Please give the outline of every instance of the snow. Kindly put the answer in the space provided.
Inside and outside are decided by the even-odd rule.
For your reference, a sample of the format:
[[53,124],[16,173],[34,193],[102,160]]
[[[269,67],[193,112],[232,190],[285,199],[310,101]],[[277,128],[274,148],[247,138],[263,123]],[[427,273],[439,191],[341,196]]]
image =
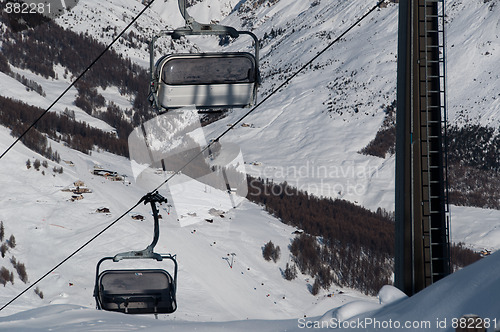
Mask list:
[[476,208],[453,206],[452,209],[452,218],[451,229],[453,242],[461,242],[478,251],[485,249],[496,251],[500,248],[500,211]]
[[356,316],[366,312],[370,312],[380,308],[380,305],[376,303],[363,301],[353,301],[338,308],[330,311],[323,315],[320,319],[321,322],[328,322],[332,320],[341,321],[346,321]]
[[[309,290],[313,280],[301,274],[293,281],[285,281],[280,272],[291,259],[288,248],[295,229],[283,224],[246,200],[240,200],[235,209],[227,193],[181,176],[159,191],[170,199],[172,207],[162,206],[161,237],[156,251],[177,254],[179,265],[178,311],[171,315],[160,315],[158,320],[145,316],[132,316],[95,310],[92,296],[95,265],[100,258],[125,251],[142,249],[150,243],[152,236],[152,220],[149,207],[142,204],[37,285],[44,294],[43,300],[30,291],[0,312],[0,331],[132,331],[141,330],[164,331],[166,326],[175,331],[297,331],[316,326],[329,327],[339,319],[351,322],[369,319],[381,322],[432,322],[432,330],[452,331],[451,320],[467,313],[475,313],[484,318],[500,320],[498,301],[500,255],[495,254],[448,277],[410,298],[389,286],[382,288],[378,298],[368,297],[350,289],[332,288],[313,297]],[[222,145],[233,144],[246,165],[244,170],[251,175],[283,181],[314,194],[346,199],[371,209],[382,207],[392,211],[394,204],[394,157],[383,159],[358,154],[374,136],[384,118],[383,107],[395,100],[397,25],[397,6],[392,4],[377,11],[318,60],[318,68],[309,68],[245,120],[251,127],[237,127],[221,140]],[[7,236],[15,234],[17,246],[0,259],[0,266],[12,267],[9,260],[13,255],[28,268],[29,285],[134,205],[144,193],[165,181],[165,176],[143,166],[151,163],[139,158],[132,163],[124,158],[97,151],[87,156],[52,141],[50,146],[75,165],[49,163],[44,175],[25,166],[26,159],[45,159],[18,143],[0,162],[0,218],[4,223]],[[212,20],[242,28],[246,15],[252,16],[253,31],[260,38],[272,30],[282,29],[284,33],[263,41],[262,64],[264,79],[261,94],[265,96],[376,2],[372,1],[322,1],[314,7],[310,1],[281,0],[250,13],[240,13],[231,9],[245,2],[233,0],[205,0],[189,9],[191,15],[203,23]],[[453,124],[473,120],[495,126],[499,124],[500,97],[495,89],[499,74],[498,7],[494,2],[450,0],[448,4],[448,106]],[[79,2],[72,12],[57,19],[61,25],[78,32],[88,32],[109,44],[112,33],[104,34],[103,27],[114,26],[120,29],[143,8],[139,0],[103,1],[88,0]],[[499,249],[500,211],[452,206],[452,240],[476,249]],[[56,68],[58,80],[47,80],[14,68],[17,72],[40,83],[48,95],[44,97],[27,90],[18,82],[0,72],[0,93],[44,108],[68,85],[68,78],[63,78],[64,68]],[[147,39],[162,29],[184,25],[175,1],[157,1],[132,30]],[[226,118],[189,134],[202,147],[207,138],[216,137],[244,113],[236,109]],[[76,111],[76,117],[104,130],[114,129],[72,106],[77,91],[72,90],[53,111],[62,112],[67,107]],[[122,43],[113,48],[143,66],[148,67],[149,55],[143,42],[141,47],[131,50]],[[60,191],[78,179],[94,191],[81,201],[69,202],[70,193]],[[276,263],[264,261],[260,247],[270,240],[281,248],[281,259]],[[14,285],[8,283],[0,294],[0,304],[8,302],[27,286],[16,276]],[[123,108],[131,108],[129,96],[121,96],[116,87],[109,87],[101,94]],[[92,174],[95,165],[126,175],[128,181],[114,182]],[[7,129],[0,127],[0,151],[14,141]],[[250,46],[247,39],[230,44],[229,49],[243,49]],[[214,39],[199,40],[199,48],[209,48]],[[135,221],[130,217],[134,212],[146,216],[144,221]],[[342,114],[328,111],[328,102],[333,102]],[[110,215],[94,212],[102,206],[110,208]],[[54,166],[65,168],[63,174],[51,174]],[[161,141],[153,141],[155,148],[162,149]],[[233,158],[225,158],[219,164],[231,163]],[[444,330],[436,325],[447,320]]]
[[379,292],[378,296],[380,304],[386,305],[387,304],[393,303],[400,300],[407,298],[407,297],[408,296],[398,289],[390,285],[386,285],[382,287],[382,288]]
[[[13,78],[1,72],[0,73],[0,87],[3,96],[9,97],[13,99],[20,100],[28,104],[36,106],[44,110],[48,108],[53,102],[67,88],[70,83],[67,79],[58,80],[50,79],[46,79],[35,74],[28,70],[22,70],[11,66],[12,71],[26,77],[28,80],[32,80],[41,85],[46,96],[42,96],[34,91],[28,89],[22,84]],[[91,126],[101,130],[110,132],[115,129],[103,121],[93,117],[77,107],[73,104],[77,94],[76,88],[72,87],[66,95],[62,97],[58,103],[54,105],[51,111],[61,113],[66,109],[73,110],[77,121],[85,122]],[[54,69],[59,77],[63,77],[64,70],[60,66]],[[115,96],[111,101],[116,101],[120,98]],[[128,106],[132,106],[129,101]]]
[[[280,272],[291,258],[288,249],[294,228],[285,225],[263,211],[260,207],[243,200],[236,210],[228,203],[227,193],[207,188],[205,184],[182,182],[183,195],[172,193],[174,205],[171,215],[162,206],[161,236],[156,251],[176,253],[179,264],[178,312],[160,319],[191,321],[221,321],[255,319],[287,319],[291,317],[319,315],[330,308],[364,296],[355,291],[349,290],[330,298],[324,294],[316,298],[310,294],[308,277],[299,274],[299,278],[291,282],[284,280]],[[4,223],[7,235],[15,234],[17,246],[9,251],[5,259],[0,259],[0,265],[9,266],[8,259],[13,256],[26,265],[30,283],[35,280],[105,227],[128,208],[136,203],[144,192],[140,182],[129,184],[110,181],[91,173],[95,165],[124,174],[133,179],[130,163],[123,158],[106,153],[93,152],[91,156],[74,151],[52,141],[52,147],[60,153],[63,160],[73,161],[74,167],[63,164],[64,174],[51,175],[52,161],[43,175],[32,168],[28,170],[24,164],[27,159],[42,158],[19,144],[4,158],[0,172],[8,182],[7,189],[2,190],[0,202],[0,218]],[[146,216],[145,221],[134,221],[129,215],[37,285],[44,294],[44,300],[29,292],[2,311],[2,315],[9,315],[51,304],[79,305],[86,308],[83,312],[93,311],[94,303],[92,296],[95,265],[100,258],[121,252],[145,248],[152,238],[152,219],[148,206],[139,205],[133,212]],[[69,202],[70,193],[60,191],[77,180],[83,181],[93,192],[80,201]],[[269,263],[262,258],[262,246],[269,240],[280,246],[283,253],[278,263]],[[8,284],[0,296],[0,300],[5,303],[26,287],[17,277],[13,286]],[[0,129],[0,145],[3,149],[11,139],[6,129]],[[95,213],[96,209],[103,206],[110,208],[111,215]],[[164,180],[163,175],[152,173],[156,185]],[[64,307],[62,314],[74,314],[74,307]],[[224,215],[213,215],[211,209],[222,210]],[[234,252],[232,269],[227,259]],[[0,329],[10,326],[2,321]],[[206,223],[207,218],[213,219],[213,223]],[[159,191],[166,195],[165,188]]]
[[[449,23],[447,40],[448,50],[448,83],[449,93],[448,97],[449,103],[448,107],[450,118],[456,120],[460,125],[471,121],[478,121],[482,124],[497,127],[500,123],[500,95],[494,84],[500,77],[500,72],[496,69],[500,54],[500,39],[497,33],[488,33],[492,31],[498,31],[500,23],[498,2],[454,1],[447,5],[449,9]],[[467,12],[469,15],[458,15],[462,12]],[[467,25],[467,29],[460,29]]]
[[[299,331],[309,327],[340,327],[347,330],[394,331],[405,327],[411,331],[426,330],[441,331],[454,331],[452,323],[464,315],[474,313],[489,323],[492,331],[497,330],[500,313],[496,296],[500,290],[500,283],[496,277],[500,272],[500,254],[495,254],[471,266],[459,271],[427,288],[410,298],[406,298],[393,289],[383,289],[384,298],[392,298],[389,302],[380,304],[366,301],[354,301],[328,312],[321,316],[283,320],[276,319],[262,320],[241,320],[226,322],[195,322],[173,320],[167,323],[170,330],[179,331],[253,331],[257,329],[263,331]],[[166,325],[164,321],[143,317],[104,312],[72,305],[53,305],[30,310],[0,318],[0,328],[4,331],[67,331],[94,331],[107,330],[134,331],[147,329],[153,331],[163,331]]]
[[459,318],[467,314],[475,314],[485,319],[500,321],[500,311],[496,294],[500,287],[500,282],[498,278],[500,255],[495,254],[457,272],[427,288],[412,297],[385,307],[376,313],[375,317],[381,321],[396,320],[401,322],[408,321],[430,321],[434,327],[437,321],[447,321],[447,327],[442,331],[453,331],[450,324],[454,318]]

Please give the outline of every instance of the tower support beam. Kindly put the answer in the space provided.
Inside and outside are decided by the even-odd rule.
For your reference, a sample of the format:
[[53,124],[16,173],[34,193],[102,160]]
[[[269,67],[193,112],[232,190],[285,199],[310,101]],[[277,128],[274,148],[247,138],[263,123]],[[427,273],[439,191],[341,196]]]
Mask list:
[[399,0],[399,16],[396,139],[396,234],[395,285],[410,296],[450,273],[450,256],[448,215],[445,134],[446,119],[445,76],[444,5],[444,0]]

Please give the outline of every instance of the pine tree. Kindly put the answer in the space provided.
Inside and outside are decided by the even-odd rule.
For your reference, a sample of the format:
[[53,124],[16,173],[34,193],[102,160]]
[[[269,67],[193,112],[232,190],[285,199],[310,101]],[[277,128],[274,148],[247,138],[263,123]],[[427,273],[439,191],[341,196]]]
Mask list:
[[24,283],[26,283],[28,282],[28,278],[25,265],[22,263],[17,263],[15,266],[16,271],[17,271],[20,278]]
[[0,247],[0,253],[2,258],[4,258],[7,251],[8,251],[8,247],[6,243],[2,243],[2,245]]
[[276,246],[272,252],[272,255],[271,256],[273,260],[275,263],[279,260],[280,256],[280,247],[278,246]]
[[38,288],[40,287],[36,287],[34,291],[36,295],[37,294],[42,300],[44,297],[43,292]]
[[288,263],[287,263],[283,274],[285,279],[290,281],[295,279],[297,276],[297,270],[295,265],[291,265]]
[[11,235],[9,239],[8,240],[8,244],[10,248],[15,248],[16,244],[16,241],[14,235]]
[[270,261],[272,259],[272,255],[275,249],[274,245],[271,240],[268,243],[267,242],[263,248],[263,256],[266,261]]
[[6,283],[9,281],[13,282],[12,281],[12,279],[10,277],[11,275],[8,269],[6,269],[3,265],[2,268],[0,270],[0,284],[2,284],[5,288]]
[[311,294],[315,296],[319,293],[320,288],[320,284],[319,279],[316,279],[313,284],[311,288]]

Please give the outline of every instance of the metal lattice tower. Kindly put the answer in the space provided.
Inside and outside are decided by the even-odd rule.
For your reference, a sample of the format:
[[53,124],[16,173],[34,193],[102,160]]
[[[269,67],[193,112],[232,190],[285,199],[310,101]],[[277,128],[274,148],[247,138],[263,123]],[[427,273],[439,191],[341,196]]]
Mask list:
[[450,273],[449,221],[447,193],[446,132],[446,100],[445,89],[446,83],[444,17],[444,0],[401,0],[399,6],[398,85],[396,163],[396,257],[395,262],[396,278],[395,285],[409,295],[413,294],[442,278]]

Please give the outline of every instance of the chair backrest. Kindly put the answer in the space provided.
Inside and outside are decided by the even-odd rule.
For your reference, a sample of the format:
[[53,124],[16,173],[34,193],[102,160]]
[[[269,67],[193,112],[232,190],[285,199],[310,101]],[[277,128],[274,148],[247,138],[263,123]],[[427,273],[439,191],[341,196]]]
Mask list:
[[175,311],[177,307],[175,296],[175,285],[173,280],[169,273],[164,270],[158,269],[142,269],[138,270],[107,270],[102,272],[98,278],[98,293],[96,297],[99,309],[122,312],[132,314],[171,313]]
[[246,107],[254,104],[259,79],[257,65],[255,58],[252,54],[244,52],[238,53],[213,53],[168,55],[159,59],[156,65],[156,76],[159,80],[157,95],[160,106],[166,109],[188,106],[194,106],[202,108]]

